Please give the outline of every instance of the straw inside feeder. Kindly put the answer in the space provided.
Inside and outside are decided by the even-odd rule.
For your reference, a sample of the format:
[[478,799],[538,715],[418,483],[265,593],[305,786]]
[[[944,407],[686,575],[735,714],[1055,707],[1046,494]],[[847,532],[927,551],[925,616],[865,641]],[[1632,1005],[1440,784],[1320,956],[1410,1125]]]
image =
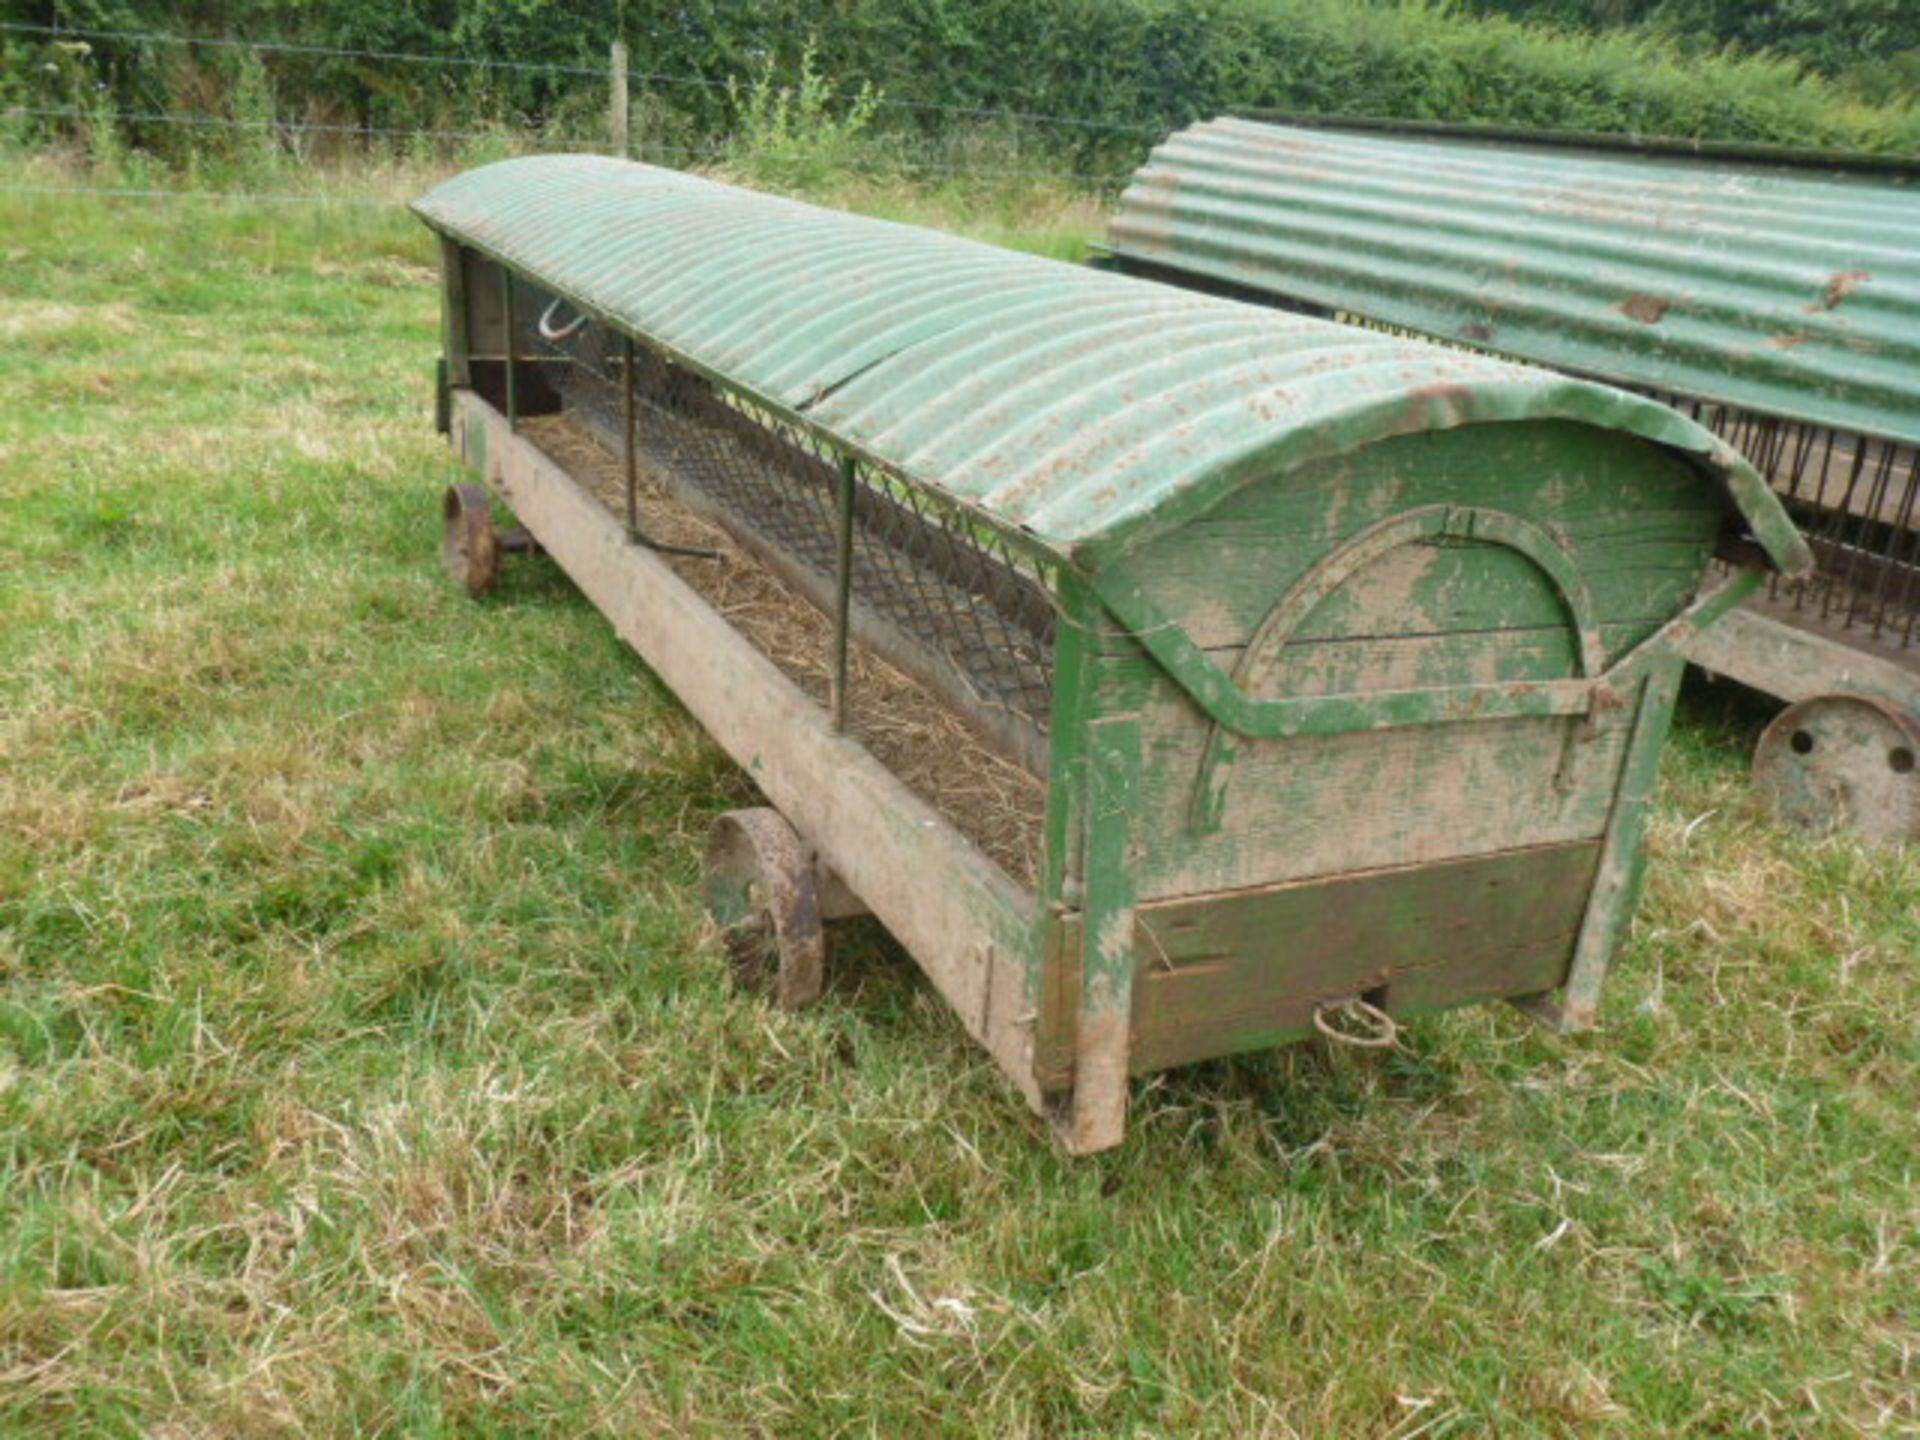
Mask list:
[[[1040,839],[1045,811],[1045,785],[1027,769],[995,752],[928,687],[889,664],[856,638],[850,654],[848,731],[908,786],[926,800],[1014,879],[1031,888],[1037,884]],[[736,543],[723,528],[699,515],[673,495],[643,454],[638,467],[639,527],[656,542],[717,552],[714,560],[664,554],[662,558],[727,621],[824,709],[828,702],[833,660],[833,620]],[[626,499],[624,462],[574,418],[558,415],[525,419],[520,429],[618,517],[625,517]]]

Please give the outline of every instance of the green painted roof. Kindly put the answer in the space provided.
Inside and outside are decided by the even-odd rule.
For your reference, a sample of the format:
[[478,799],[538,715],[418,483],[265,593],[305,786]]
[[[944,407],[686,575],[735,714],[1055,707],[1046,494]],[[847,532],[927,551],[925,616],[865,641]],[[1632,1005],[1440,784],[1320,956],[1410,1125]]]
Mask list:
[[1132,181],[1111,222],[1108,249],[1124,258],[1317,305],[1494,352],[1673,395],[1702,398],[1899,441],[1920,443],[1920,186],[1901,176],[1818,172],[1713,159],[1595,154],[1461,138],[1299,128],[1226,118],[1189,127],[1160,145]]
[[502,261],[617,326],[802,417],[908,480],[944,494],[997,526],[1026,533],[1087,570],[1206,509],[1251,478],[1391,436],[1487,421],[1562,417],[1620,429],[1687,452],[1721,477],[1778,564],[1797,569],[1807,554],[1762,481],[1725,445],[1672,410],[1618,391],[1451,350],[1276,313],[906,226],[847,215],[630,162],[583,156],[539,156],[491,164],[437,186],[413,207],[433,227]]

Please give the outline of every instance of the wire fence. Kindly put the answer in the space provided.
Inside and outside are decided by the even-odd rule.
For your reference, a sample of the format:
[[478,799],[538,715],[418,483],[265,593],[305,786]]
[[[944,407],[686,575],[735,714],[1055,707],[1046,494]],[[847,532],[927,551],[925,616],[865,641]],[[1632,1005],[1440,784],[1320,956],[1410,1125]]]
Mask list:
[[277,192],[254,190],[219,190],[111,185],[0,183],[0,195],[67,197],[79,195],[103,198],[208,202],[251,203],[279,205],[355,206],[386,210],[398,209],[404,202],[383,197],[322,192]]
[[[72,38],[123,43],[206,48],[441,67],[607,78],[607,67],[470,56],[324,46],[293,42],[241,40],[229,37],[192,36],[145,31],[52,25],[0,20],[0,33],[34,34],[53,40]],[[825,97],[850,104],[862,101],[884,108],[983,120],[1009,120],[1028,125],[1066,127],[1157,138],[1161,127],[1089,117],[919,100],[838,90],[825,92]],[[628,68],[627,79],[645,84],[727,90],[742,84],[742,79]]]
[[[633,153],[650,163],[688,169],[744,158],[741,149],[729,143],[693,144],[643,138],[628,148],[588,137],[566,127],[390,125],[166,108],[117,107],[103,94],[97,103],[17,103],[0,107],[0,117],[81,127],[167,127],[191,133],[219,134],[285,145],[289,162],[299,162],[303,139],[373,142],[400,149],[502,146],[512,152]],[[614,72],[608,67],[150,31],[0,20],[0,35],[32,36],[51,42],[79,40],[349,60],[359,63],[532,73],[606,82]],[[320,187],[314,189],[153,183],[144,178],[44,181],[30,176],[0,181],[0,195],[35,197],[87,196],[105,200],[397,209],[402,200]],[[843,145],[819,159],[834,170],[866,175],[1113,187],[1127,180],[1125,173],[1013,165],[912,153],[896,146],[867,153]],[[878,97],[881,105],[950,116],[1148,134],[1159,132],[1083,117]],[[736,81],[634,68],[625,72],[631,81],[732,89]],[[996,240],[1016,244],[1060,244],[1077,238],[1067,231],[1007,230],[983,226]],[[836,91],[836,98],[852,101],[860,97]]]
[[[516,152],[547,150],[605,154],[630,153],[649,162],[684,168],[743,159],[741,150],[730,143],[686,143],[684,138],[642,138],[628,146],[589,139],[575,126],[465,127],[378,124],[163,108],[119,107],[103,96],[96,104],[17,103],[0,108],[0,118],[54,122],[76,129],[108,125],[138,130],[151,127],[268,139],[282,144],[298,159],[306,152],[300,141],[329,139],[403,147],[502,146]],[[179,34],[142,30],[0,21],[0,35],[30,35],[52,41],[77,39],[346,59],[359,62],[494,69],[607,81],[612,70],[584,65]],[[831,156],[810,157],[803,146],[787,159],[818,159],[835,170],[864,175],[974,180],[996,184],[1067,184],[1103,189],[1117,188],[1129,178],[1126,172],[1012,164],[920,153],[897,144],[868,150],[839,143]],[[1125,127],[1090,118],[880,98],[901,108],[1043,126],[1066,126],[1158,134],[1145,127]],[[175,195],[224,199],[242,199],[240,192],[145,185],[73,186],[74,191],[136,199]],[[699,84],[731,89],[731,81],[634,69],[628,77],[645,82]],[[272,203],[347,203],[344,196],[246,192]],[[46,193],[50,186],[5,186],[12,193]]]
[[[617,146],[573,137],[507,129],[457,130],[423,127],[395,127],[228,116],[205,112],[129,111],[101,107],[16,105],[0,108],[0,114],[93,123],[105,120],[128,125],[162,125],[248,132],[264,135],[325,134],[396,142],[426,140],[480,145],[489,143],[561,149],[576,153],[619,154]],[[854,154],[835,155],[835,166],[860,172],[937,174],[1006,181],[1066,181],[1090,185],[1115,185],[1130,178],[1123,172],[1092,172],[1050,168],[1022,168],[894,155]],[[728,145],[699,146],[644,141],[633,147],[647,160],[716,161],[739,155]]]

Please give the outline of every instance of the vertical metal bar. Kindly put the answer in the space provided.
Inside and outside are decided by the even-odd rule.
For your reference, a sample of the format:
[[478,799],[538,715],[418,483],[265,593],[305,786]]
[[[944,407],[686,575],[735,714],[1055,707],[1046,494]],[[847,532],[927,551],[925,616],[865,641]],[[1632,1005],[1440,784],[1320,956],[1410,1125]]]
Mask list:
[[1872,536],[1891,476],[1892,447],[1881,441],[1866,495],[1858,511],[1842,516],[1834,535],[1837,553],[1841,560],[1841,577],[1847,588],[1847,612],[1843,628],[1851,628],[1856,618],[1863,618],[1871,624],[1873,634],[1877,636],[1879,628],[1877,618],[1870,613],[1871,597],[1867,587],[1866,566],[1863,557],[1872,553]]
[[510,430],[517,431],[519,418],[517,374],[517,343],[513,275],[503,264],[501,268],[503,303],[503,354],[505,370],[505,398]]
[[1920,580],[1920,447],[1899,446],[1900,463],[1905,471],[1902,506],[1897,525],[1899,533],[1887,546],[1888,555],[1902,568],[1902,578],[1895,603],[1905,616],[1900,641],[1902,648],[1911,645],[1915,636],[1916,620],[1920,618],[1920,590],[1916,590],[1916,580]]
[[846,729],[850,642],[850,616],[852,585],[852,548],[856,475],[856,462],[852,456],[842,456],[839,467],[839,485],[836,545],[836,609],[830,701],[833,727],[839,732]]
[[[1844,527],[1844,518],[1850,509],[1866,459],[1867,442],[1864,436],[1856,433],[1851,436],[1852,462],[1843,492],[1836,506],[1827,501],[1828,511],[1817,517],[1821,530],[1821,538],[1837,542]],[[1836,554],[1821,556],[1818,578],[1822,587],[1821,619],[1825,620],[1830,616],[1839,578]]]
[[636,433],[635,346],[631,335],[622,335],[624,471],[627,533],[630,541],[638,538]]
[[[1889,604],[1888,586],[1897,567],[1896,557],[1899,539],[1906,533],[1910,521],[1911,496],[1907,496],[1905,506],[1893,499],[1895,479],[1897,473],[1895,447],[1888,445],[1885,452],[1884,483],[1878,486],[1873,507],[1873,525],[1863,533],[1862,544],[1863,551],[1871,542],[1877,562],[1867,567],[1872,576],[1872,592],[1868,603],[1872,614],[1872,634],[1876,638],[1894,623]],[[1889,523],[1885,513],[1890,506],[1897,506],[1895,518]],[[1887,537],[1883,542],[1878,538],[1883,532]]]

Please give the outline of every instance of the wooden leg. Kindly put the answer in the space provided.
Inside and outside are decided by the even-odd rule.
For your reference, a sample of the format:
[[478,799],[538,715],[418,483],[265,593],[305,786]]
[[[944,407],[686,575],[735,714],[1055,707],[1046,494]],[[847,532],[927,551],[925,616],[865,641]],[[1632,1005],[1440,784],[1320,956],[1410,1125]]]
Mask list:
[[1075,1058],[1075,1080],[1069,1108],[1055,1132],[1062,1147],[1070,1154],[1085,1155],[1116,1146],[1124,1139],[1129,1096],[1129,1027],[1126,1009],[1106,1009],[1090,1016],[1083,1011]]
[[1624,935],[1638,899],[1644,868],[1643,838],[1650,801],[1684,664],[1677,656],[1656,663],[1644,685],[1601,854],[1599,869],[1557,1012],[1558,1029],[1573,1030],[1587,1029],[1595,1022],[1602,980]]
[[1091,760],[1088,853],[1088,901],[1074,1058],[1074,1082],[1069,1110],[1055,1130],[1068,1153],[1084,1154],[1112,1147],[1124,1139],[1129,1089],[1132,1013],[1135,974],[1133,888],[1128,852],[1133,801],[1131,789],[1139,772],[1140,730],[1137,718],[1129,716],[1095,722]]

